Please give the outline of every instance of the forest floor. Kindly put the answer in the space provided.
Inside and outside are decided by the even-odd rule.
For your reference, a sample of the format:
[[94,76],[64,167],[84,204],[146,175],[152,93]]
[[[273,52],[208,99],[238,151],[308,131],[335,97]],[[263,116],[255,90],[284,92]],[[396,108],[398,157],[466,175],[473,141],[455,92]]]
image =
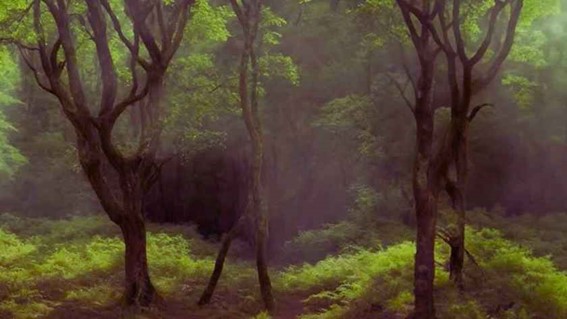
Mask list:
[[[0,318],[51,318],[58,319],[117,318],[121,316],[120,298],[122,287],[122,258],[123,246],[117,229],[102,217],[79,217],[63,220],[26,219],[5,214],[0,217]],[[412,309],[412,262],[415,249],[413,243],[405,239],[411,231],[392,230],[389,226],[375,234],[343,223],[299,236],[285,246],[278,265],[270,270],[278,309],[273,318],[289,319],[342,318],[404,318]],[[436,294],[439,317],[443,319],[518,318],[567,318],[567,276],[564,257],[567,247],[564,231],[567,217],[562,215],[558,220],[543,221],[536,228],[526,228],[523,224],[534,225],[534,221],[518,221],[512,226],[498,231],[494,221],[478,220],[476,228],[467,229],[467,247],[478,263],[466,262],[466,293],[459,293],[449,280],[445,265],[449,250],[441,242],[437,246]],[[177,226],[149,225],[148,238],[148,255],[152,279],[164,301],[159,307],[146,311],[141,318],[195,319],[206,318],[270,318],[263,313],[254,270],[248,247],[243,243],[235,243],[213,299],[209,305],[198,307],[196,303],[213,267],[217,244],[204,241],[191,227]],[[386,228],[397,236],[387,233]]]

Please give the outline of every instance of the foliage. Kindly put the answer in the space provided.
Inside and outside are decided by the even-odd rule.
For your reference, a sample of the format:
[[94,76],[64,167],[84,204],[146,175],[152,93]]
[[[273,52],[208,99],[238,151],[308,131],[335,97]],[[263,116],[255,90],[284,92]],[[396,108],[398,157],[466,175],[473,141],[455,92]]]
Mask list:
[[498,306],[498,303],[514,303],[512,309],[507,310],[507,315],[519,315],[526,312],[534,316],[541,316],[551,318],[559,318],[567,316],[567,300],[566,295],[567,274],[557,270],[551,261],[545,257],[533,257],[529,250],[518,246],[502,238],[500,232],[490,229],[483,229],[477,232],[469,232],[467,242],[470,252],[478,259],[480,268],[483,270],[481,282],[487,280],[497,289],[492,290],[484,288],[480,282],[474,288],[479,289],[478,294],[481,301],[487,309],[492,309]]
[[37,248],[33,244],[24,242],[15,235],[0,229],[0,245],[2,246],[2,250],[0,252],[0,264],[3,266],[13,265],[19,261],[24,257],[34,252]]
[[[550,318],[562,318],[567,314],[565,294],[567,274],[557,270],[547,258],[532,256],[529,251],[503,238],[498,231],[486,228],[478,231],[467,228],[467,247],[479,265],[468,262],[466,272],[467,277],[465,294],[461,294],[448,280],[448,274],[443,266],[436,269],[436,295],[439,318],[486,318],[489,313],[495,318],[519,318],[526,315]],[[313,265],[293,266],[286,269],[277,279],[277,287],[282,290],[300,292],[308,296],[304,301],[305,306],[324,310],[305,315],[301,318],[355,318],[370,311],[386,314],[408,315],[412,308],[412,274],[414,245],[408,241],[379,251],[364,250],[327,258]],[[436,249],[438,264],[442,265],[448,257],[448,248],[443,244],[438,244]]]
[[[410,41],[394,0],[319,1],[301,0],[297,1],[267,1],[260,30],[261,105],[265,124],[267,164],[273,168],[265,178],[272,217],[274,247],[285,241],[284,248],[273,253],[286,268],[273,268],[278,297],[302,299],[304,318],[404,317],[412,310],[413,236],[410,180],[415,128],[406,102],[412,103],[411,82],[406,76],[417,74],[406,48]],[[507,207],[505,212],[476,210],[466,214],[474,228],[467,229],[467,248],[477,264],[467,260],[465,292],[460,294],[449,282],[446,269],[448,249],[441,241],[437,246],[437,298],[439,318],[566,318],[567,221],[565,204],[566,108],[565,7],[561,11],[558,0],[525,0],[513,50],[502,70],[501,80],[475,98],[474,103],[491,103],[495,106],[482,111],[471,126],[471,186],[467,188],[470,206],[491,207],[498,203]],[[0,317],[28,318],[48,316],[70,304],[88,308],[109,308],[120,297],[124,251],[119,229],[103,217],[83,216],[100,210],[80,171],[76,155],[74,133],[63,120],[55,100],[38,89],[30,72],[15,57],[14,46],[1,46],[0,51],[0,194],[0,208],[22,215],[65,217],[61,220],[23,218],[8,214],[0,215]],[[159,156],[178,156],[187,162],[209,148],[248,151],[237,101],[237,67],[242,44],[238,39],[239,27],[230,7],[220,0],[197,0],[185,36],[167,77],[163,140]],[[192,305],[213,267],[216,243],[204,242],[192,227],[150,224],[148,235],[148,255],[153,282],[165,296]],[[236,243],[221,281],[218,308],[199,309],[207,316],[269,318],[258,310],[254,267],[246,258],[251,254],[247,245]],[[3,2],[0,11],[0,42],[7,45],[13,37],[27,44],[35,42],[27,1],[17,0]],[[81,72],[92,105],[98,105],[98,68],[93,62],[95,51],[87,30],[73,18],[73,35],[79,49]],[[471,52],[487,30],[485,11],[495,4],[494,0],[462,1],[465,19],[460,22]],[[108,27],[111,51],[123,94],[130,82],[128,52],[114,31]],[[119,121],[113,136],[123,152],[134,148],[136,109]],[[437,134],[450,114],[442,105],[446,79],[436,79]],[[129,21],[121,0],[109,1],[120,21]],[[43,15],[47,38],[53,37],[55,26],[49,15]],[[71,1],[74,18],[85,12],[84,1]],[[218,190],[226,186],[222,177],[211,182]],[[133,32],[129,23],[124,23],[124,33],[132,40]],[[184,187],[180,187],[180,197],[194,195]],[[168,10],[174,0],[164,0]]]
[[0,112],[0,174],[1,174],[10,178],[14,176],[15,170],[26,162],[26,158],[22,156],[20,152],[14,147],[10,143],[8,139],[8,134],[17,130],[6,120],[4,115]]
[[[117,236],[117,229],[104,219],[93,217],[54,221],[21,218],[4,214],[1,218],[3,227],[0,231],[0,292],[4,298],[0,305],[0,311],[14,318],[31,318],[36,315],[48,315],[68,303],[77,303],[89,307],[107,307],[119,298],[123,244]],[[561,318],[567,315],[567,273],[557,270],[548,257],[533,257],[530,251],[502,237],[501,232],[488,228],[477,230],[468,227],[466,236],[468,249],[478,264],[466,262],[466,292],[462,295],[450,282],[444,265],[448,257],[448,247],[443,243],[437,243],[436,295],[440,319],[485,318],[489,313],[495,318],[503,319],[536,316],[548,318]],[[329,256],[313,264],[297,264],[274,270],[274,285],[280,296],[300,296],[305,309],[301,318],[355,318],[368,313],[397,316],[407,315],[412,309],[412,290],[414,243],[398,241],[384,249],[378,244],[344,250],[338,255]],[[193,285],[203,286],[213,265],[214,250],[198,238],[192,230],[179,226],[171,227],[151,225],[148,237],[148,254],[152,276],[159,290],[167,296],[173,296]],[[248,292],[254,285],[255,278],[253,266],[247,262],[230,260],[226,268],[226,278],[220,289],[228,292],[248,295],[251,300],[259,300]],[[539,223],[561,231],[561,222],[545,217]],[[295,240],[311,246],[321,238],[302,235]],[[243,302],[240,309],[260,318],[267,317]],[[347,224],[323,230],[331,236]],[[246,317],[233,311],[232,316]],[[526,235],[519,233],[516,241]],[[519,219],[518,224],[530,222]]]
[[16,170],[27,161],[25,158],[10,142],[10,134],[17,131],[15,127],[10,124],[4,113],[4,108],[19,103],[13,96],[14,96],[19,80],[19,71],[11,53],[6,48],[0,47],[0,73],[4,75],[0,81],[0,177],[13,177]]
[[529,110],[532,105],[533,107],[535,97],[534,96],[535,89],[537,86],[537,84],[524,77],[516,75],[508,74],[502,79],[502,83],[512,89],[514,93],[514,97],[519,107],[523,110]]
[[[124,247],[121,239],[117,236],[117,228],[105,219],[96,217],[79,218],[57,221],[42,220],[16,217],[12,215],[2,214],[1,218],[3,222],[0,231],[0,293],[2,297],[0,304],[0,311],[13,318],[33,318],[46,315],[68,302],[80,303],[89,307],[106,307],[113,303],[120,297]],[[188,238],[159,231],[148,233],[148,255],[152,277],[160,293],[167,295],[177,293],[190,281],[205,282],[213,265],[212,252],[207,256],[195,257],[192,253],[192,248],[203,251],[198,245],[206,245],[197,238]],[[247,265],[231,265],[227,265],[230,280],[227,285],[244,280],[249,282],[253,277],[253,270]]]
[[503,216],[502,212],[497,210],[488,212],[478,209],[469,213],[472,223],[478,227],[483,227],[496,228],[502,231],[503,235],[508,239],[530,249],[537,256],[549,256],[561,270],[567,270],[567,259],[564,252],[567,247],[567,241],[564,235],[564,230],[567,225],[567,214],[561,213],[551,214],[539,217],[528,214],[515,217],[507,217]]

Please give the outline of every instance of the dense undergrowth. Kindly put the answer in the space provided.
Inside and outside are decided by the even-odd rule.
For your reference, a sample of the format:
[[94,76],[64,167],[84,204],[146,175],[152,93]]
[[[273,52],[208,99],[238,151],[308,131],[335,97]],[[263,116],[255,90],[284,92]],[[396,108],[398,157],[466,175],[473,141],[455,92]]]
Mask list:
[[[291,265],[272,269],[276,296],[282,305],[276,318],[404,318],[412,309],[412,266],[415,249],[408,229],[396,229],[386,222],[370,231],[345,222],[337,225],[330,225],[321,230],[304,233],[285,245],[282,255],[289,257]],[[121,291],[123,246],[116,228],[102,217],[84,217],[55,221],[19,218],[4,213],[0,218],[0,318],[62,318],[61,309],[117,309]],[[558,269],[553,261],[561,262],[562,240],[558,226],[564,221],[565,215],[558,215],[552,220],[538,220],[538,231],[528,231],[528,224],[537,222],[518,219],[500,230],[472,226],[467,231],[467,247],[474,260],[467,259],[465,277],[466,292],[460,293],[449,280],[446,265],[449,249],[440,241],[437,246],[436,298],[439,318],[455,319],[496,318],[508,319],[549,318],[567,318],[567,273]],[[197,308],[194,304],[214,264],[215,245],[201,240],[190,227],[149,225],[148,253],[152,277],[156,286],[166,300],[177,300],[186,307],[176,314],[172,312],[160,317],[169,318],[209,318],[266,318],[266,314],[259,314],[260,304],[256,289],[254,267],[236,249],[226,268],[213,307]],[[499,227],[499,221],[495,218],[476,221],[484,226]],[[117,312],[95,313],[85,318],[106,318]],[[310,263],[298,263],[302,256],[311,256]],[[541,243],[548,241],[554,242],[543,252]],[[544,224],[558,232],[544,233]],[[537,255],[553,255],[535,257],[527,247],[532,247]],[[68,318],[82,318],[76,312]]]
[[[116,227],[101,217],[85,217],[56,221],[36,219],[22,219],[5,214],[0,217],[0,294],[0,318],[42,318],[61,305],[72,302],[85,307],[107,307],[117,303],[120,298],[124,247]],[[185,290],[200,282],[205,282],[214,263],[214,246],[199,240],[197,235],[189,227],[177,232],[179,227],[169,227],[153,226],[148,233],[148,258],[154,283],[161,294],[167,297]],[[245,263],[230,266],[230,278],[233,283],[254,276],[253,269]]]

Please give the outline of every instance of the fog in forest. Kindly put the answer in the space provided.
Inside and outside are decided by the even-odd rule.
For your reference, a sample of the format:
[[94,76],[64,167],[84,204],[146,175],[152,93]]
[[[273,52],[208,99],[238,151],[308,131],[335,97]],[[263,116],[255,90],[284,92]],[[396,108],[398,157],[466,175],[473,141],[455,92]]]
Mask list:
[[567,318],[567,4],[561,0],[0,0],[0,318],[263,318],[558,319]]

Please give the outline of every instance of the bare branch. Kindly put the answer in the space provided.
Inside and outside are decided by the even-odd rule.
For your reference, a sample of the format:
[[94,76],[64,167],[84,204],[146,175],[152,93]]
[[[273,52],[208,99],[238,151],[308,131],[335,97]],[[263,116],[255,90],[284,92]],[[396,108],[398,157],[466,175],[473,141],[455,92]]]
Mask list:
[[163,60],[162,52],[156,42],[155,38],[146,24],[146,19],[149,14],[153,8],[157,4],[154,2],[146,7],[141,6],[139,2],[134,0],[125,0],[126,6],[131,16],[134,27],[138,32],[141,39],[149,54],[151,59],[154,64],[161,64]]
[[78,65],[78,61],[75,47],[71,33],[70,23],[66,5],[64,0],[57,0],[58,5],[57,6],[50,0],[42,0],[46,3],[51,14],[55,20],[60,40],[61,40],[66,59],[67,67],[67,73],[71,95],[74,102],[74,105],[83,116],[90,116],[90,112],[86,104],[86,97],[84,92],[83,85]]
[[149,89],[147,83],[142,91],[138,93],[132,92],[122,101],[116,105],[110,114],[109,118],[111,123],[114,123],[123,112],[130,106],[143,99],[148,95]]
[[446,4],[445,0],[437,0],[436,5],[439,9],[439,13],[438,13],[443,40],[442,44],[438,37],[436,30],[431,23],[429,26],[435,40],[448,56],[453,56],[456,54],[448,34],[451,27],[455,27],[459,22],[453,19],[451,22],[447,23],[445,14]]
[[460,12],[461,0],[453,0],[453,11],[452,15],[453,25],[453,34],[455,39],[455,43],[457,48],[457,52],[462,62],[468,60],[465,49],[465,44],[462,35],[460,23]]
[[171,24],[168,30],[170,40],[170,43],[164,55],[166,60],[166,65],[170,62],[181,43],[184,34],[184,30],[188,23],[191,12],[191,6],[194,4],[195,0],[183,0],[180,4],[178,8],[175,8],[176,12],[181,12],[177,15],[176,22]]
[[469,121],[467,122],[472,122],[476,116],[478,112],[482,110],[485,107],[489,106],[494,107],[494,105],[490,103],[485,103],[474,107],[469,115],[467,119]]
[[488,85],[494,78],[498,73],[500,67],[506,59],[510,52],[513,45],[516,32],[518,22],[523,5],[523,0],[516,0],[514,5],[511,11],[504,42],[500,52],[497,53],[494,58],[489,64],[488,70],[485,76],[475,82],[473,86],[474,86],[475,91],[479,91]]
[[55,77],[58,78],[63,70],[64,64],[60,64],[57,60],[57,57],[60,49],[62,45],[60,38],[58,38],[52,47],[50,57],[50,61],[51,67]]
[[18,46],[18,49],[23,60],[27,66],[32,72],[34,76],[36,83],[44,90],[52,94],[56,94],[55,93],[52,88],[48,84],[44,84],[41,79],[39,72],[32,62],[26,55],[27,54],[23,51],[24,49]]
[[45,34],[41,20],[41,9],[40,4],[41,4],[40,0],[34,0],[34,18],[33,16],[34,23],[34,27],[37,38],[38,48],[41,63],[44,71],[49,78],[51,71],[51,66],[48,59],[48,55],[46,45]]
[[414,92],[414,98],[418,99],[417,98],[417,85],[415,80],[413,77],[408,65],[406,54],[406,53],[403,46],[401,42],[397,41],[400,50],[400,54],[402,62],[401,64],[407,77],[410,82],[411,85]]
[[39,51],[39,48],[37,47],[31,46],[13,38],[4,37],[0,37],[0,44],[16,45],[16,46],[20,47],[29,51]]
[[402,87],[400,84],[391,74],[387,73],[387,75],[391,82],[397,89],[400,95],[404,101],[406,105],[412,113],[413,114],[415,114],[415,110],[413,105],[409,99],[407,97],[405,93],[408,83],[411,82],[409,77],[407,80],[405,87]]
[[240,6],[237,1],[238,0],[230,0],[231,5],[242,27],[246,25],[246,20],[243,12]]
[[396,0],[402,13],[403,18],[405,23],[409,30],[410,35],[410,39],[411,39],[415,47],[418,49],[417,52],[421,52],[422,45],[420,41],[420,36],[412,20],[410,13],[414,14],[421,22],[422,16],[420,11],[404,0]]
[[160,0],[156,5],[156,13],[160,34],[162,36],[160,36],[162,44],[162,50],[166,50],[166,49],[171,42],[170,40],[171,34],[166,27],[163,14],[163,4]]
[[[138,50],[139,46],[135,43],[133,44],[125,35],[122,29],[120,22],[118,18],[112,9],[107,0],[100,0],[103,7],[111,19],[113,27],[122,42],[128,49],[131,53],[131,55],[136,57],[134,60],[142,66],[146,71],[149,67],[149,63],[139,57]],[[138,36],[136,30],[134,30],[136,39]],[[137,39],[133,40],[136,42]]]
[[95,38],[93,34],[89,28],[84,17],[85,16],[83,16],[79,14],[73,14],[69,16],[72,18],[76,18],[79,22],[79,23],[83,28],[83,29],[88,36],[90,40],[94,42],[95,40]]
[[496,27],[498,17],[500,13],[505,6],[505,2],[496,1],[494,6],[491,10],[491,13],[489,21],[489,25],[487,33],[481,45],[477,51],[473,56],[468,62],[473,65],[477,64],[485,55],[489,47],[493,37]]
[[109,41],[107,35],[106,23],[100,3],[96,1],[87,1],[88,13],[88,17],[94,36],[94,40],[101,74],[102,88],[99,114],[101,115],[109,113],[113,108],[117,93],[117,77],[111,52],[109,46]]

